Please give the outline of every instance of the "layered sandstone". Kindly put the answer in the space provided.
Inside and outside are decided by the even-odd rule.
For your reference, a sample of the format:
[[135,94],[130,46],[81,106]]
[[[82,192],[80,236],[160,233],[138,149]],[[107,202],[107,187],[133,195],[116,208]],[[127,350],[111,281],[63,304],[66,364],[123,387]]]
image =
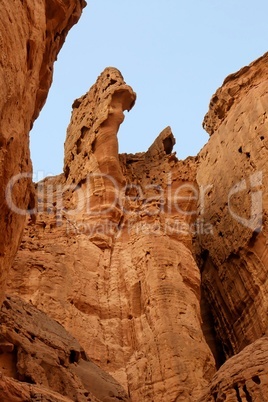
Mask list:
[[[151,402],[262,401],[267,395],[267,227],[267,70],[268,54],[227,78],[212,99],[203,125],[210,135],[210,140],[197,157],[179,161],[173,151],[175,140],[169,126],[162,131],[148,150],[134,155],[118,154],[117,133],[127,111],[133,107],[137,96],[115,68],[106,68],[88,93],[74,102],[71,122],[67,132],[63,174],[45,179],[32,188],[28,141],[28,133],[44,102],[51,82],[53,63],[69,29],[79,18],[85,2],[76,0],[43,0],[34,3],[17,1],[11,3],[3,0],[0,19],[0,51],[2,92],[0,134],[1,182],[0,305],[3,297],[7,273],[19,243],[27,209],[31,210],[20,249],[8,278],[8,292],[14,296],[5,299],[0,316],[0,395],[2,401],[100,401],[125,400]],[[11,187],[6,186],[12,177]]]
[[239,352],[247,345],[264,335],[267,328],[267,289],[267,222],[268,200],[267,195],[268,179],[267,104],[268,106],[267,79],[268,73],[267,69],[268,53],[264,56],[239,72],[228,77],[212,99],[209,112],[205,118],[204,124],[212,135],[210,139],[198,156],[197,183],[207,187],[202,214],[203,219],[213,225],[213,235],[200,235],[198,241],[202,256],[202,280],[204,291],[211,307],[217,332],[221,340],[226,358]]
[[212,99],[209,111],[204,120],[204,126],[212,136],[198,156],[197,179],[198,185],[206,187],[204,201],[199,215],[213,226],[213,235],[199,235],[196,243],[199,262],[202,274],[202,292],[212,314],[212,321],[220,346],[221,360],[229,359],[215,376],[208,392],[202,401],[257,401],[266,400],[268,391],[266,382],[267,372],[266,356],[267,352],[267,312],[268,303],[267,296],[267,274],[268,270],[267,247],[267,189],[268,185],[267,164],[268,149],[267,134],[267,107],[268,103],[267,86],[267,69],[268,53],[249,66],[228,77]]
[[29,132],[46,99],[52,78],[53,64],[69,30],[78,20],[85,4],[85,0],[43,0],[39,1],[1,0],[0,25],[0,84],[1,89],[0,108],[0,205],[1,209],[0,226],[0,306],[4,297],[5,283],[9,268],[19,245],[25,221],[25,209],[34,207],[34,192],[32,187],[31,176],[32,169],[29,151]]
[[267,395],[268,383],[267,379],[268,367],[268,341],[267,336],[264,336],[254,342],[250,345],[244,348],[243,351],[229,359],[218,371],[213,378],[210,385],[202,397],[198,402],[219,402],[223,401],[230,402],[239,402],[243,401],[250,402],[254,401],[259,402],[267,400]]
[[[64,174],[37,184],[39,199],[37,225],[29,224],[9,282],[9,289],[31,302],[59,321],[78,338],[90,357],[116,378],[128,390],[131,400],[182,401],[256,400],[266,393],[265,376],[267,372],[265,363],[267,318],[266,279],[266,176],[266,54],[250,66],[227,78],[212,100],[204,125],[212,136],[197,158],[178,161],[172,150],[175,140],[169,127],[164,130],[147,152],[134,155],[118,155],[116,135],[125,111],[132,107],[136,96],[116,69],[106,69],[88,94],[76,101],[66,140]],[[207,387],[215,369],[227,360]],[[194,254],[202,274],[201,295],[199,271],[193,256]],[[248,365],[243,362],[252,354],[254,358]],[[217,360],[214,364],[211,351]]]
[[130,400],[118,383],[110,376],[97,367],[88,357],[77,341],[60,325],[45,314],[18,298],[6,297],[0,315],[0,368],[1,372],[0,383],[0,390],[1,402],[51,401],[56,402],[61,401],[94,402],[107,401],[105,402],[126,401]]
[[104,70],[88,94],[74,102],[72,119],[66,135],[64,173],[56,177],[48,178],[37,184],[38,206],[36,213],[36,224],[29,222],[8,283],[9,292],[19,295],[58,321],[77,338],[91,359],[120,382],[127,391],[132,401],[192,401],[197,400],[215,372],[215,362],[202,331],[200,304],[200,273],[192,254],[192,238],[197,210],[196,161],[194,157],[180,162],[172,151],[175,140],[169,127],[162,131],[148,151],[134,155],[118,155],[117,132],[124,116],[123,112],[131,108],[135,100],[135,93],[127,86],[118,70],[111,68]]

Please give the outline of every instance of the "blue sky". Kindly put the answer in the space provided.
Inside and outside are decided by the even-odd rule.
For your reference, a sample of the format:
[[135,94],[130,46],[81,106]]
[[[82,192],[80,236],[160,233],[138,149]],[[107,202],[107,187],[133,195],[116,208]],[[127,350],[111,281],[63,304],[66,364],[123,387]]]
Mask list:
[[238,70],[260,56],[268,50],[268,2],[259,0],[223,0],[184,0],[88,0],[88,4],[78,24],[71,30],[64,46],[55,64],[54,79],[47,102],[34,126],[31,135],[31,154],[35,173],[39,172],[38,177],[62,173],[64,143],[67,129],[70,119],[73,100],[86,93],[106,66],[117,67],[137,94],[137,102],[131,112],[127,114],[119,133],[120,152],[134,153],[147,150],[156,137],[167,124],[171,126],[177,142],[175,148],[177,155],[180,159],[196,154],[208,140],[208,136],[202,128],[202,122],[211,97],[227,75]]

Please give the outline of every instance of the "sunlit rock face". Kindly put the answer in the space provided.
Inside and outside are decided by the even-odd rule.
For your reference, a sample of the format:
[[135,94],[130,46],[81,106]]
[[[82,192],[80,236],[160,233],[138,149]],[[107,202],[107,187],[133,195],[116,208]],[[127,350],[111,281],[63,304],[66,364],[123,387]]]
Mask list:
[[214,378],[208,392],[202,401],[258,401],[267,399],[267,365],[265,359],[267,352],[267,325],[268,289],[267,284],[268,262],[267,254],[268,166],[267,112],[268,104],[267,79],[268,73],[267,65],[268,54],[265,55],[240,71],[227,77],[222,86],[212,98],[209,111],[204,120],[204,126],[211,136],[208,142],[198,156],[197,181],[200,186],[204,185],[208,187],[205,194],[203,216],[205,220],[210,222],[213,228],[213,236],[206,235],[198,236],[196,242],[198,259],[202,273],[202,291],[212,313],[214,329],[220,342],[222,361],[228,359]]
[[[1,182],[0,303],[4,297],[5,281],[11,297],[4,302],[1,314],[0,341],[0,395],[3,401],[26,401],[42,397],[44,401],[89,401],[130,400],[136,402],[259,401],[267,395],[267,259],[267,54],[228,78],[212,98],[204,124],[211,138],[198,155],[179,162],[173,150],[175,140],[170,127],[165,128],[146,152],[119,155],[117,134],[127,112],[135,105],[136,95],[116,68],[106,68],[88,93],[75,101],[66,139],[63,173],[32,186],[28,141],[28,133],[45,100],[51,81],[53,63],[69,29],[78,19],[85,4],[81,1],[43,1],[33,3],[25,1],[3,2],[0,19],[1,79],[2,86],[0,134]],[[22,241],[21,234],[27,210],[31,210]],[[8,270],[21,240],[21,245],[9,275]],[[37,320],[42,328],[34,327]]]
[[81,0],[43,0],[39,1],[23,0],[2,0],[0,18],[0,85],[1,90],[0,105],[0,203],[1,210],[0,224],[0,306],[4,297],[5,284],[9,269],[20,242],[25,221],[25,209],[34,207],[34,193],[31,180],[32,167],[29,150],[29,132],[46,99],[52,78],[53,64],[69,30],[78,21],[85,3]]
[[77,338],[91,359],[121,383],[132,401],[196,401],[215,372],[215,361],[203,335],[200,308],[200,273],[192,252],[192,235],[195,231],[198,195],[199,190],[196,183],[196,158],[189,158],[179,162],[172,150],[175,140],[169,126],[162,131],[147,152],[130,155],[118,155],[117,132],[124,118],[124,112],[131,109],[135,101],[135,93],[124,81],[119,71],[113,68],[107,68],[87,94],[74,102],[71,122],[68,128],[65,146],[64,173],[55,177],[47,178],[36,186],[38,201],[35,224],[28,225],[8,283],[9,292],[19,295],[58,321]]
[[229,357],[239,352],[247,345],[264,335],[268,325],[267,306],[267,220],[268,200],[267,193],[268,181],[267,146],[268,142],[267,133],[268,126],[267,113],[268,100],[267,87],[267,68],[268,54],[265,55],[237,73],[227,77],[222,86],[212,98],[209,111],[204,120],[204,125],[212,136],[199,155],[199,166],[197,170],[197,182],[201,185],[205,183],[210,186],[205,195],[204,218],[213,225],[213,236],[199,236],[198,242],[203,252],[202,276],[204,290],[211,306],[218,334],[222,342],[225,355]]

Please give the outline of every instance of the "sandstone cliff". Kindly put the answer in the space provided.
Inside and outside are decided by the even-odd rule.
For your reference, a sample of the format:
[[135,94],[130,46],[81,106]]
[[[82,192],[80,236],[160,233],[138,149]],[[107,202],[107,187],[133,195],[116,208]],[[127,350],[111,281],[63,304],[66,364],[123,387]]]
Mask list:
[[[88,93],[74,102],[72,117],[67,132],[63,173],[32,186],[28,140],[29,130],[43,105],[51,82],[53,63],[69,29],[78,19],[85,3],[77,0],[17,1],[11,3],[3,0],[0,19],[0,77],[2,86],[0,140],[1,180],[0,305],[4,299],[5,281],[10,295],[4,301],[0,315],[0,401],[90,401],[177,402],[266,401],[268,392],[267,377],[267,170],[267,54],[226,79],[213,97],[203,124],[211,138],[197,157],[179,161],[173,151],[175,140],[170,127],[165,128],[148,150],[134,155],[118,154],[117,133],[127,111],[134,106],[136,95],[116,68],[106,68]],[[26,228],[21,240],[26,212],[30,208]],[[20,241],[20,249],[9,272]]]
[[248,67],[228,77],[212,99],[204,124],[212,137],[197,157],[178,161],[172,150],[175,140],[169,127],[163,130],[147,152],[131,155],[118,155],[117,133],[125,112],[135,104],[135,93],[124,81],[118,70],[108,67],[87,94],[74,102],[72,119],[67,132],[65,147],[64,174],[46,179],[36,185],[38,201],[35,225],[30,219],[8,282],[9,292],[19,295],[58,321],[77,338],[91,359],[116,378],[125,389],[132,401],[183,401],[260,400],[267,391],[265,378],[267,371],[265,360],[266,352],[267,305],[266,296],[266,132],[266,54]]
[[0,384],[0,390],[1,402],[25,401],[70,401],[85,402],[90,401],[94,402],[105,401],[109,402],[129,400],[125,393],[112,377],[105,373],[92,363],[78,343],[64,328],[41,312],[18,298],[7,297],[3,304],[2,310],[0,314],[0,367],[1,371]]
[[202,279],[204,291],[210,303],[218,334],[221,340],[226,357],[238,353],[247,345],[264,335],[267,328],[267,260],[266,256],[267,220],[267,188],[268,184],[267,167],[267,107],[268,103],[267,90],[267,69],[268,53],[264,56],[239,72],[228,77],[212,99],[210,110],[205,118],[204,124],[212,135],[209,141],[200,153],[197,172],[197,183],[209,186],[205,194],[203,218],[213,224],[213,236],[199,236],[198,243],[202,250]]
[[267,352],[266,334],[267,330],[267,191],[268,184],[267,167],[267,109],[268,105],[267,86],[267,66],[268,53],[240,71],[227,77],[222,86],[212,98],[209,111],[204,120],[204,126],[212,137],[198,156],[197,180],[198,184],[207,186],[202,213],[202,218],[213,225],[213,236],[205,235],[199,236],[196,242],[202,275],[202,290],[205,299],[209,304],[215,330],[221,345],[222,358],[227,359],[234,355],[221,369],[213,380],[210,391],[204,400],[258,401],[267,399],[267,384],[265,378],[267,371],[265,356]]
[[[78,20],[85,4],[85,0],[43,0],[39,1],[23,0],[1,0],[0,25],[0,83],[1,88],[0,111],[0,205],[1,209],[0,224],[0,306],[3,301],[6,277],[11,264],[21,239],[22,232],[25,222],[25,215],[23,211],[34,206],[34,196],[31,181],[32,168],[29,151],[29,132],[45,101],[52,79],[53,64],[69,30]],[[14,207],[10,208],[13,202],[15,205],[18,213],[14,213]],[[12,191],[8,191],[9,186]]]
[[134,105],[135,95],[131,88],[125,84],[118,70],[110,68],[104,71],[87,94],[74,102],[72,119],[66,135],[64,174],[46,179],[37,185],[38,205],[36,224],[29,223],[8,283],[9,292],[16,293],[58,321],[77,338],[91,359],[116,378],[127,390],[132,401],[196,401],[215,372],[214,359],[204,337],[201,326],[200,297],[200,273],[192,254],[192,240],[189,228],[193,223],[196,212],[196,177],[195,157],[179,162],[172,150],[175,140],[169,127],[162,132],[147,152],[134,155],[118,155],[117,131],[124,117],[123,110],[128,110]]
[[230,402],[242,402],[240,401],[250,402],[254,401],[259,402],[267,400],[267,389],[268,385],[267,380],[268,365],[267,367],[268,357],[268,341],[267,336],[264,336],[254,342],[250,345],[246,347],[238,354],[230,358],[219,370],[213,378],[210,385],[203,396],[200,398],[199,402],[219,402],[223,401]]
[[[82,0],[42,0],[38,1],[18,0],[11,1],[3,0],[1,4],[0,25],[0,76],[1,88],[0,111],[0,180],[1,184],[0,201],[0,307],[4,299],[6,280],[12,262],[20,242],[25,222],[26,210],[35,208],[35,191],[31,179],[32,169],[29,152],[29,132],[45,101],[52,80],[53,64],[69,30],[78,20],[86,3]],[[54,321],[18,299],[9,299],[4,302],[0,316],[0,400],[4,402],[31,401],[105,401],[129,400],[119,384],[90,361],[77,342]],[[34,221],[34,213],[30,216]]]

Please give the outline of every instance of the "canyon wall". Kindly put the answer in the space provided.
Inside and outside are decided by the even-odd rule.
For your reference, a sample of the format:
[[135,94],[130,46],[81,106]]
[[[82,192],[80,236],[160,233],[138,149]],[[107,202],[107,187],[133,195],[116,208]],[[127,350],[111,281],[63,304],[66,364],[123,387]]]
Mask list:
[[202,235],[197,237],[195,244],[202,277],[202,292],[211,312],[214,329],[221,346],[222,359],[227,361],[214,378],[204,401],[256,401],[267,400],[267,366],[266,362],[267,348],[267,276],[268,270],[267,247],[267,209],[268,166],[267,109],[268,105],[267,78],[268,72],[267,68],[268,54],[265,55],[240,71],[227,77],[222,86],[212,98],[209,111],[204,120],[204,125],[211,137],[198,156],[197,179],[199,186],[207,186],[200,214],[204,220],[210,222],[213,228],[213,235]]
[[247,345],[264,335],[267,327],[267,227],[268,200],[267,196],[268,178],[268,168],[267,107],[268,103],[267,86],[267,69],[268,53],[239,72],[228,77],[212,99],[209,111],[204,120],[204,126],[212,136],[198,156],[197,183],[207,186],[204,202],[203,219],[213,225],[213,236],[199,235],[198,242],[202,255],[202,278],[203,288],[210,304],[218,334],[221,340],[226,358],[239,352]]
[[267,378],[268,368],[267,364],[268,354],[268,340],[267,336],[263,336],[245,348],[239,353],[231,358],[221,367],[213,378],[208,388],[198,402],[219,402],[223,401],[230,402],[253,402],[262,402],[267,400],[267,395],[268,383]]
[[[29,148],[29,132],[33,124],[45,102],[52,79],[53,64],[70,28],[77,22],[86,3],[82,0],[42,0],[36,1],[24,0],[2,1],[0,19],[0,79],[1,87],[0,110],[0,212],[0,305],[2,309],[0,313],[0,401],[5,402],[23,402],[30,401],[59,402],[76,400],[81,402],[116,401],[127,401],[128,397],[123,389],[114,379],[91,362],[77,341],[53,320],[30,305],[17,298],[7,297],[3,303],[9,271],[20,242],[25,224],[26,211],[35,209],[36,196],[35,189],[31,179],[32,171]],[[35,220],[33,212],[30,219]]]
[[[20,296],[58,321],[77,338],[92,360],[109,373],[123,386],[132,401],[187,401],[256,400],[266,393],[265,364],[267,319],[266,220],[267,199],[266,192],[266,107],[268,103],[266,87],[267,54],[246,68],[228,77],[213,97],[204,124],[211,137],[197,157],[179,161],[172,151],[175,140],[169,126],[162,131],[147,152],[130,155],[118,155],[117,131],[124,118],[124,111],[131,109],[135,101],[135,93],[124,81],[119,70],[107,68],[86,95],[75,101],[65,144],[64,172],[60,176],[48,178],[36,185],[38,200],[35,225],[30,219],[8,282],[9,292]],[[252,362],[244,363],[252,355]]]
[[[0,177],[1,181],[0,294],[0,371],[0,396],[2,401],[90,401],[177,402],[264,401],[268,392],[267,375],[267,156],[268,54],[226,78],[222,86],[213,96],[203,124],[211,138],[198,155],[179,162],[173,150],[175,140],[170,127],[165,128],[146,152],[118,155],[117,133],[128,111],[134,106],[136,95],[116,68],[106,68],[88,93],[73,102],[72,118],[67,131],[63,173],[33,185],[31,178],[32,169],[29,154],[29,132],[45,101],[52,79],[53,64],[71,26],[78,21],[85,3],[77,0],[3,1],[0,19],[0,76],[2,92],[0,103]],[[9,295],[4,300],[6,282]]]
[[29,222],[8,283],[9,293],[17,294],[58,321],[73,335],[77,338],[91,359],[121,383],[128,393],[132,401],[188,401],[197,400],[215,372],[215,361],[203,335],[200,308],[200,273],[192,254],[192,237],[189,231],[197,212],[196,159],[192,158],[179,162],[172,150],[175,140],[169,127],[163,130],[147,152],[131,155],[118,155],[117,131],[124,118],[124,110],[130,110],[135,100],[135,93],[127,86],[118,70],[108,67],[87,94],[74,102],[72,119],[67,132],[65,151],[64,173],[56,177],[48,178],[37,184],[38,206],[36,213],[36,223]]
[[[33,208],[35,197],[31,179],[32,168],[29,151],[29,132],[45,101],[52,80],[53,64],[69,30],[78,20],[86,3],[82,0],[43,0],[39,1],[23,0],[1,0],[0,29],[0,80],[1,86],[0,113],[0,206],[1,210],[0,221],[1,232],[0,237],[0,306],[3,300],[7,274],[20,242],[25,220],[24,210]],[[10,207],[13,202],[16,206],[16,211]]]
[[103,371],[92,362],[76,340],[60,325],[45,314],[19,298],[13,297],[6,297],[0,315],[0,368],[1,372],[0,381],[0,390],[1,402],[26,402],[39,401],[56,402],[61,401],[94,402],[107,401],[105,402],[130,401],[124,390],[113,378]]

